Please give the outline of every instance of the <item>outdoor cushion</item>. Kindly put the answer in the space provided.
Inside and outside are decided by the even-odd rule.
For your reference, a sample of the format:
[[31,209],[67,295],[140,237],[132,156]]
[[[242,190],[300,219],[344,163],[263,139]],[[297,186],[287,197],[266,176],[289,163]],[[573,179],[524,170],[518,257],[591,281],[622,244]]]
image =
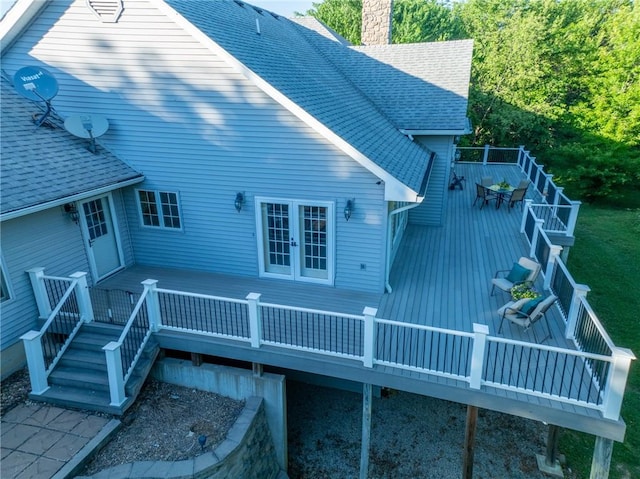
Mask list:
[[545,298],[541,295],[536,298],[532,299],[530,299],[521,309],[521,311],[526,314],[529,315],[533,312],[540,302],[542,302]]
[[526,280],[528,278],[532,271],[522,266],[516,262],[506,278],[508,281],[515,284]]

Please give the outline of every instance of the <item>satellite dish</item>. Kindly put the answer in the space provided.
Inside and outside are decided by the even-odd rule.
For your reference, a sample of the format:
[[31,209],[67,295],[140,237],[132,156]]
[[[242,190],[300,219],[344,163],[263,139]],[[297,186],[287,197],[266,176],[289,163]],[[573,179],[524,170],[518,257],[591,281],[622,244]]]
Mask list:
[[30,100],[35,101],[43,101],[48,102],[55,97],[58,92],[58,84],[56,80],[48,71],[43,68],[32,66],[28,66],[22,68],[15,73],[14,78],[14,87],[18,93]]
[[50,100],[54,98],[58,91],[58,84],[56,80],[48,71],[43,68],[34,66],[28,66],[20,69],[14,74],[14,87],[19,94],[33,101],[44,101],[46,105],[46,111],[41,115],[34,115],[34,121],[39,116],[36,125],[40,127],[52,111]]
[[74,136],[91,140],[89,149],[94,153],[96,152],[95,143],[95,138],[102,136],[108,130],[109,126],[108,120],[104,116],[93,114],[82,114],[78,115],[73,115],[67,118],[64,123],[65,129]]

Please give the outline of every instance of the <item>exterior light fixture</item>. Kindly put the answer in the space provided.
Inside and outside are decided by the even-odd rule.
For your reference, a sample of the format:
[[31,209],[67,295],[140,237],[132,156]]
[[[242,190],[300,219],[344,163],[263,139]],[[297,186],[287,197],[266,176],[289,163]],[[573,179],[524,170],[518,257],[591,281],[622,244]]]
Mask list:
[[73,203],[68,203],[63,206],[64,210],[69,216],[71,220],[78,224],[79,220],[79,214],[77,210],[76,205]]
[[245,196],[243,192],[238,192],[236,195],[234,203],[235,209],[239,212],[240,212],[244,204],[245,200]]
[[355,199],[348,199],[346,203],[344,210],[344,214],[346,221],[350,221],[349,220],[353,212],[354,207]]
[[456,148],[455,155],[454,154],[455,160],[456,162],[461,160],[461,150]]

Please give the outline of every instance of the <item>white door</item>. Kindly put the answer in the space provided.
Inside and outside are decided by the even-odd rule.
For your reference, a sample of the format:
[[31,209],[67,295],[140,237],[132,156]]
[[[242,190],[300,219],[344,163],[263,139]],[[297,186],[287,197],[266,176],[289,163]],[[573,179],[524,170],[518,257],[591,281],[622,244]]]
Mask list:
[[257,221],[260,275],[266,277],[274,277],[327,284],[333,284],[333,207],[332,203],[285,200],[277,200],[257,198]]
[[90,200],[81,203],[81,219],[87,241],[88,256],[93,270],[95,279],[98,280],[112,273],[123,266],[122,255],[111,212],[109,197],[104,196]]

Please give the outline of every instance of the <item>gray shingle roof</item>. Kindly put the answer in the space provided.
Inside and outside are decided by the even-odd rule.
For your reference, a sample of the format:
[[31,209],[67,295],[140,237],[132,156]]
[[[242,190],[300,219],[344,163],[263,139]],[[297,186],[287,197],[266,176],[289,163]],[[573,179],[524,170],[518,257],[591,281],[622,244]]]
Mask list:
[[[466,121],[466,90],[454,107],[448,107],[447,102],[457,100],[456,93],[439,85],[429,85],[422,79],[411,76],[358,50],[347,47],[330,34],[322,34],[286,19],[232,0],[166,0],[166,2],[192,24],[252,71],[392,176],[418,193],[429,164],[429,153],[399,132],[399,128],[407,128],[394,123],[391,111],[403,108],[385,108],[383,103],[405,95],[403,106],[416,101],[416,90],[421,88],[425,90],[420,99],[439,93],[439,99],[433,104],[452,118],[459,113],[461,117],[449,123],[459,125]],[[361,89],[358,83],[375,71],[394,86],[393,96],[373,95],[375,89]],[[407,52],[401,64],[414,65],[408,58],[411,52]],[[361,73],[350,75],[350,68],[363,68]],[[468,74],[455,82],[468,83]],[[256,34],[256,18],[260,25],[260,34]],[[413,47],[416,52],[423,51],[418,47]],[[451,128],[449,124],[438,129]],[[339,69],[335,63],[344,64]]]
[[96,155],[87,150],[88,141],[75,138],[63,129],[44,126],[37,128],[32,120],[32,113],[39,111],[38,106],[18,95],[8,81],[1,79],[0,83],[1,95],[1,128],[0,211],[3,215],[111,186],[115,189],[120,184],[138,178],[142,180],[143,176],[121,161],[112,154],[99,147]]

